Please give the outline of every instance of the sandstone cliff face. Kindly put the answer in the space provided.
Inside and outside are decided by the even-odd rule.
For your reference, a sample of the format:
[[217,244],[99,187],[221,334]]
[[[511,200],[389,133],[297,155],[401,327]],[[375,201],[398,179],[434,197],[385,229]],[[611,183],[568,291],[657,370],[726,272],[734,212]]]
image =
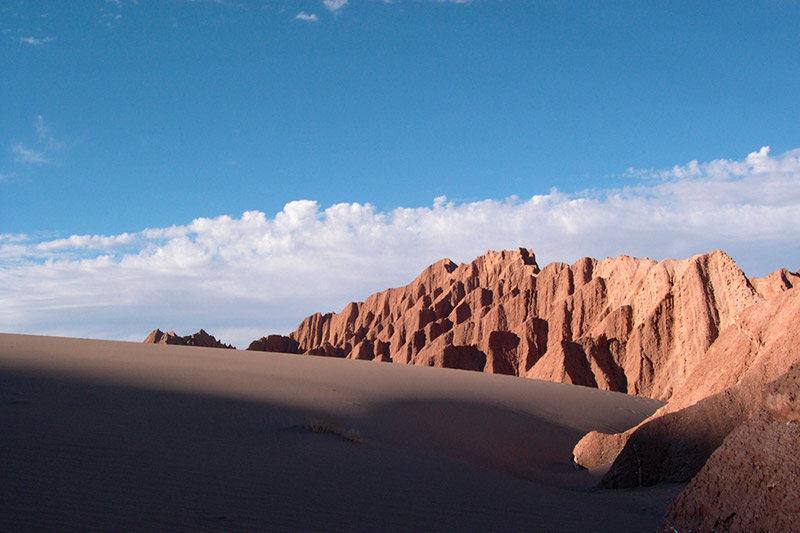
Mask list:
[[[589,467],[597,466],[605,458],[617,456],[601,483],[607,487],[627,487],[666,481],[688,481],[701,469],[709,457],[735,429],[745,422],[778,380],[788,372],[793,364],[800,364],[800,287],[780,292],[777,296],[746,309],[713,343],[666,406],[646,421],[622,435],[608,435],[592,432],[579,442],[574,451],[576,463]],[[796,394],[800,392],[787,390],[786,394]]]
[[194,334],[185,336],[179,336],[174,332],[165,333],[158,328],[150,333],[143,343],[180,345],[209,347],[231,349],[236,349],[232,345],[224,344],[202,329],[198,332]]
[[[583,385],[668,400],[684,382],[723,329],[731,325],[744,309],[764,299],[729,256],[717,251],[683,260],[655,261],[622,256],[601,261],[585,257],[572,265],[553,263],[540,270],[532,252],[522,248],[518,251],[489,252],[468,264],[457,265],[446,259],[431,265],[409,285],[376,293],[363,302],[352,303],[339,313],[316,314],[306,318],[290,336],[303,353],[492,372]],[[761,282],[765,292],[776,292],[780,279]]]

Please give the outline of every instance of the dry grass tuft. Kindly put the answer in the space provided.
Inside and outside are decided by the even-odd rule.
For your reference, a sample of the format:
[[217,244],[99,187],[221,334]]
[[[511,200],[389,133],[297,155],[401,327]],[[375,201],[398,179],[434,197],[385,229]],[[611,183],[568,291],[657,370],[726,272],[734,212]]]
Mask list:
[[353,428],[347,429],[341,428],[337,423],[325,418],[308,417],[303,427],[309,431],[316,433],[326,433],[336,435],[349,441],[358,444],[363,444],[359,431]]

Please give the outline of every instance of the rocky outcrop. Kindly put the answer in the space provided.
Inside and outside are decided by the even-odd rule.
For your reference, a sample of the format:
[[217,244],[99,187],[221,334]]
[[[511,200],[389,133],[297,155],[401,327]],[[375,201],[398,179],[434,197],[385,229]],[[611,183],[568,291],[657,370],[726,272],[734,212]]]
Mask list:
[[270,335],[251,342],[247,349],[251,351],[259,351],[298,354],[301,353],[299,345],[295,340],[285,336],[279,335]]
[[766,388],[753,415],[731,432],[667,511],[660,529],[666,531],[800,531],[800,455],[796,452],[800,437],[800,366],[795,365],[784,377]]
[[[764,299],[730,257],[719,250],[683,260],[654,261],[623,256],[601,260],[584,258],[571,265],[553,262],[540,270],[532,252],[523,248],[517,251],[489,252],[468,264],[458,265],[447,259],[432,264],[409,285],[374,294],[365,301],[348,304],[341,312],[308,316],[289,337],[296,341],[302,353],[481,371],[557,381],[669,400],[700,362],[708,348],[744,309]],[[762,285],[772,287],[777,284],[771,281]]]
[[616,456],[615,461],[600,483],[607,487],[626,487],[652,484],[662,481],[687,481],[697,474],[711,455],[735,429],[748,420],[751,412],[761,406],[762,398],[774,387],[773,383],[790,370],[791,365],[800,363],[800,287],[780,292],[777,296],[746,309],[717,339],[706,352],[668,404],[649,419],[624,434],[609,436],[594,432],[584,437],[574,450],[576,463],[589,467],[597,466],[599,460]]
[[173,331],[166,333],[157,328],[149,334],[144,341],[144,343],[195,346],[219,348],[231,349],[235,349],[234,346],[222,343],[202,329],[194,334],[186,336],[179,336]]
[[785,291],[800,285],[800,271],[796,272],[791,272],[784,268],[782,268],[762,278],[750,278],[751,283],[760,295],[766,299],[770,299]]

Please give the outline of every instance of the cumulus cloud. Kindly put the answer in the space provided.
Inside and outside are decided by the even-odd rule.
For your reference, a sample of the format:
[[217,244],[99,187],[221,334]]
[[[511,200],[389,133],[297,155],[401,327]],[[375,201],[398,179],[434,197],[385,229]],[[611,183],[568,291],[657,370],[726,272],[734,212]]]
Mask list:
[[318,21],[318,16],[315,14],[308,14],[302,11],[297,14],[295,18],[299,20],[310,22],[314,22]]
[[237,217],[198,218],[183,225],[115,235],[85,235],[46,240],[11,234],[0,235],[0,331],[9,331],[140,340],[154,327],[169,328],[186,335],[203,327],[224,340],[245,348],[247,342],[266,333],[291,331],[308,313],[340,310],[348,301],[361,299],[378,290],[410,282],[425,266],[445,256],[463,263],[490,249],[532,247],[541,265],[554,261],[572,262],[586,255],[601,258],[623,254],[655,258],[684,257],[720,248],[732,255],[749,275],[763,275],[782,266],[800,269],[800,148],[774,157],[766,147],[740,160],[693,162],[662,171],[631,171],[642,176],[623,188],[570,194],[555,190],[526,199],[512,198],[459,203],[438,196],[428,207],[399,207],[384,212],[369,204],[347,203],[323,206],[312,200],[293,200],[274,216],[251,210]]

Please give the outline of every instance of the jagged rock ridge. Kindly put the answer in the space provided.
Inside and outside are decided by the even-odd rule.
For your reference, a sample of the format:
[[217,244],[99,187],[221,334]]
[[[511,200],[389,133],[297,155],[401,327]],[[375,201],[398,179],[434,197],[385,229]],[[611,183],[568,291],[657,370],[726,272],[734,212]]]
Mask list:
[[234,349],[234,346],[220,342],[212,335],[208,334],[205,330],[201,329],[196,333],[185,336],[179,336],[173,331],[166,333],[159,329],[153,330],[145,339],[143,343],[180,345]]
[[715,339],[744,309],[764,299],[762,292],[777,292],[796,282],[797,274],[788,272],[751,283],[731,258],[719,250],[683,260],[656,261],[622,256],[601,261],[585,257],[571,265],[553,262],[540,270],[533,253],[523,247],[517,251],[489,252],[468,264],[457,265],[446,258],[430,266],[410,284],[371,295],[365,302],[350,303],[339,313],[315,314],[306,318],[288,338],[295,342],[291,352],[483,371],[564,382],[668,400],[696,366]]

